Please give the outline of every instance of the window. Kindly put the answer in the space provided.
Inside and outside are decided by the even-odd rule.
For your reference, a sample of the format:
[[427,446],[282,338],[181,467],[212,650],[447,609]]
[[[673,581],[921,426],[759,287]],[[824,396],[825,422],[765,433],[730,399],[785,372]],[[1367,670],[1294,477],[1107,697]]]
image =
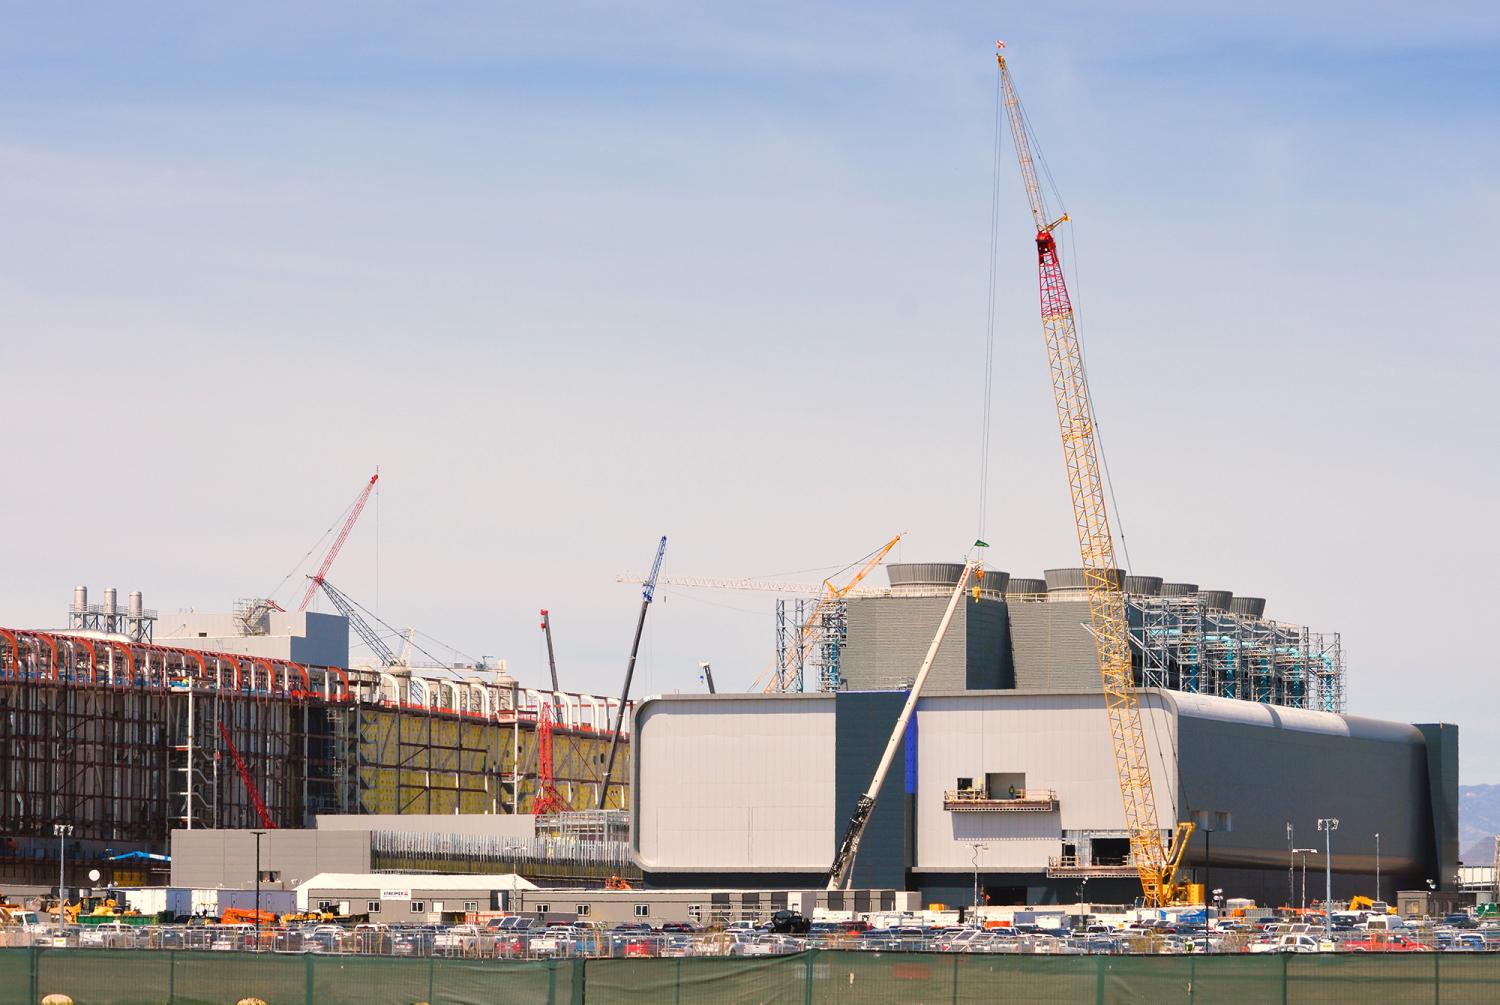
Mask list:
[[689,904],[687,907],[687,916],[689,921],[695,923],[701,923],[703,916],[703,905],[699,904]]
[[636,904],[634,907],[634,915],[638,918],[646,918],[650,916],[650,904]]
[[426,909],[425,901],[414,900],[410,902],[410,913],[416,914],[425,913]]
[[380,901],[377,900],[367,901],[367,913],[373,914],[380,913],[382,906]]
[[477,912],[477,901],[466,901],[464,904],[464,911],[467,913]]
[[318,909],[321,911],[331,910],[334,905],[333,901],[324,900],[318,902]]
[[575,906],[575,912],[578,917],[584,917],[589,916],[591,904],[579,904]]
[[551,909],[550,904],[538,904],[535,908],[535,913],[542,915],[551,913]]
[[206,632],[199,632],[198,635],[199,638],[206,638],[208,637]]

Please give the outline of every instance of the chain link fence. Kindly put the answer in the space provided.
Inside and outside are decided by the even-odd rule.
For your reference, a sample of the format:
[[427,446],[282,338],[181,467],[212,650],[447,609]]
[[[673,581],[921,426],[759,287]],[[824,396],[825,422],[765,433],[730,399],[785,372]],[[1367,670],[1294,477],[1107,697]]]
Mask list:
[[46,994],[66,994],[78,1005],[230,1005],[252,995],[272,1005],[672,1005],[979,1005],[1000,1001],[1038,1005],[1075,1002],[1108,1005],[1199,1003],[1206,1005],[1294,1005],[1332,1003],[1399,1005],[1487,1005],[1500,1000],[1500,954],[1412,954],[1161,956],[1020,956],[809,950],[792,955],[744,959],[721,958],[505,960],[417,959],[265,953],[42,949],[0,949],[0,1005],[37,1005]]

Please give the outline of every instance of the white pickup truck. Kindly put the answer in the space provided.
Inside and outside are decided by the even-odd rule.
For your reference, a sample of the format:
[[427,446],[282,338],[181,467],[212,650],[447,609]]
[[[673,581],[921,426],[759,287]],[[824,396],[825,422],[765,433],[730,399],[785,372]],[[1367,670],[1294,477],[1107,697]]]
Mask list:
[[1288,933],[1276,937],[1275,941],[1255,943],[1249,946],[1249,953],[1315,953],[1332,951],[1333,947],[1331,943],[1326,943],[1311,934],[1303,933]]
[[531,954],[539,956],[560,956],[575,955],[580,949],[589,931],[582,925],[553,925],[531,938],[529,945]]

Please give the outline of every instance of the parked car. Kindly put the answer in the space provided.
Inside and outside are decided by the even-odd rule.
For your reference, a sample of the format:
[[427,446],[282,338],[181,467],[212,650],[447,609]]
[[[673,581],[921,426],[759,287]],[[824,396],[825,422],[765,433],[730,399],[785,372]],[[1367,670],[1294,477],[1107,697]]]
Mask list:
[[1347,941],[1341,946],[1344,951],[1357,952],[1428,952],[1430,948],[1415,941],[1404,934],[1375,932],[1367,934],[1364,938]]

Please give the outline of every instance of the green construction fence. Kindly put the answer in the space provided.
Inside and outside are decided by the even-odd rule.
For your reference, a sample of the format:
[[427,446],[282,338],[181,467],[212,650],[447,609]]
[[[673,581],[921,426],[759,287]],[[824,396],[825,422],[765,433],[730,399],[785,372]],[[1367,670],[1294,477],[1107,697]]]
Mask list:
[[1152,1005],[1163,1003],[1413,1005],[1490,1005],[1500,1001],[1500,953],[1418,953],[1289,955],[1079,956],[893,953],[817,950],[779,957],[520,961],[121,950],[0,948],[0,1005],[37,1005],[46,994],[67,994],[78,1005],[231,1005],[248,996],[276,1005],[632,1005],[638,1003],[685,1005],[881,1005],[978,1005],[982,1003]]

